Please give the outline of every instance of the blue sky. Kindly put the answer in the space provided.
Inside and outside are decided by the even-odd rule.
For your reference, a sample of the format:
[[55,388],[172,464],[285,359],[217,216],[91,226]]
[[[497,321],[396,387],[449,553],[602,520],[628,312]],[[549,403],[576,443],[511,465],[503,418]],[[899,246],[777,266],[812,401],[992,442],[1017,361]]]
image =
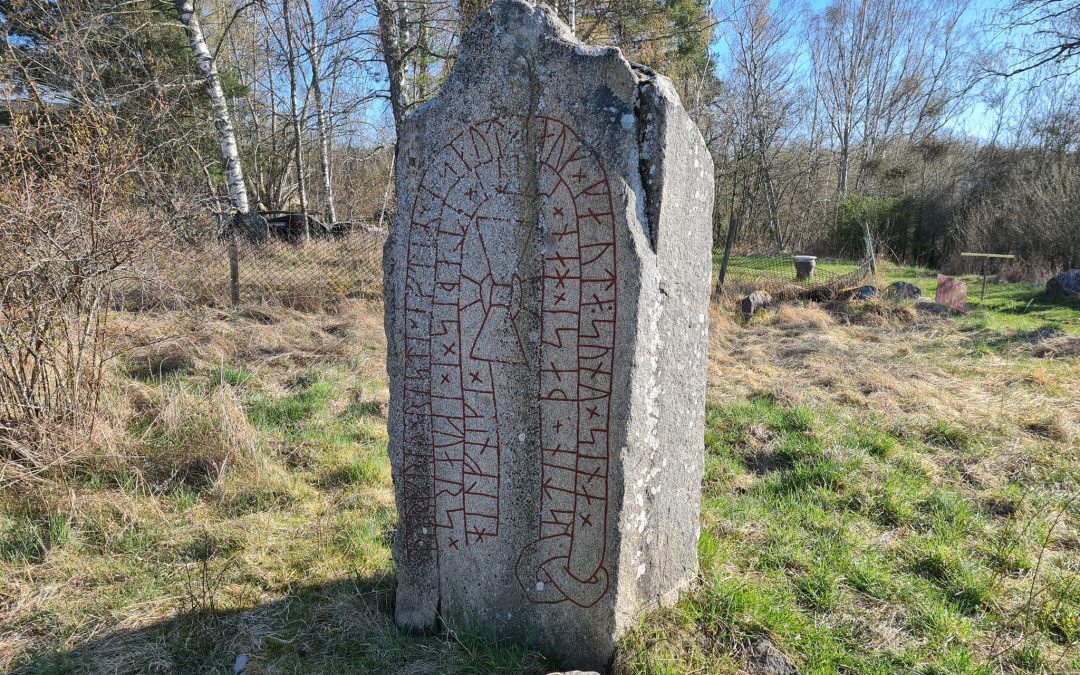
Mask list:
[[[964,14],[964,20],[969,30],[973,31],[980,47],[998,51],[1005,46],[1006,36],[1002,29],[991,25],[994,15],[1007,7],[1011,0],[971,0]],[[994,120],[976,91],[972,93],[963,109],[948,127],[949,131],[958,135],[985,140],[992,134]],[[722,75],[728,51],[724,41],[718,37],[713,41],[712,52],[717,65],[717,73]],[[796,4],[795,9],[806,11],[820,12],[830,4],[832,0],[812,0]],[[802,45],[792,43],[791,49],[801,53],[800,68],[805,68],[809,79],[809,58]],[[800,36],[796,30],[792,40],[798,40]],[[774,0],[777,4],[786,0]],[[1013,86],[1022,84],[1016,81]]]
[[[1000,52],[1006,42],[1006,36],[1002,29],[991,25],[994,13],[1007,7],[1011,0],[971,0],[964,16],[968,28],[976,33],[975,37],[981,47]],[[994,119],[976,91],[970,94],[964,107],[946,128],[950,133],[982,140],[988,140],[993,132]],[[728,52],[724,43],[717,34],[713,40],[712,51],[718,72],[723,70]],[[810,0],[796,3],[794,9],[820,11],[830,4],[831,0]],[[376,105],[369,109],[368,119],[373,122],[377,120],[387,121],[388,113],[384,105]],[[1010,88],[1021,89],[1025,84],[1024,78],[1017,78],[1009,83]],[[800,67],[805,68],[809,79],[809,57],[804,56]],[[996,79],[988,76],[984,84],[991,83]],[[800,39],[796,30],[793,40]],[[772,0],[776,2],[790,2],[790,0]],[[382,81],[382,72],[376,71],[379,75]],[[793,45],[796,49],[802,45]],[[1015,105],[1018,111],[1023,112]]]

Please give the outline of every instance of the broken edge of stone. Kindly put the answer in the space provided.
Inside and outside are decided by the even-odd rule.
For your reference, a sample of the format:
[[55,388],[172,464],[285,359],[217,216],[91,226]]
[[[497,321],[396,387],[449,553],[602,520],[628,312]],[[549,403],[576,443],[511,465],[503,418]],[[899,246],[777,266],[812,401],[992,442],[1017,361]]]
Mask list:
[[[656,254],[664,180],[664,139],[672,116],[680,113],[689,120],[671,80],[647,66],[628,61],[618,47],[593,45],[580,41],[550,6],[528,0],[496,0],[478,15],[474,23],[463,35],[460,52],[466,51],[472,42],[494,42],[508,34],[504,27],[515,21],[526,27],[526,42],[561,43],[566,49],[579,55],[607,59],[614,57],[637,83],[637,99],[634,109],[639,151],[639,169],[644,209],[643,224],[648,228],[645,233],[652,249]],[[439,94],[422,104],[405,118],[406,127],[430,108],[439,105],[445,91],[467,77],[460,71],[465,67],[459,58],[454,64]]]

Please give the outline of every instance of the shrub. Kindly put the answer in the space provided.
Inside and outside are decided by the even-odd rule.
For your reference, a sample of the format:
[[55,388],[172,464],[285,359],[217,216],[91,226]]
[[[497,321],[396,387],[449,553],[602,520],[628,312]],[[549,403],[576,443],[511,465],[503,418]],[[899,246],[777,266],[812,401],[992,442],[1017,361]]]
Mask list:
[[107,294],[110,284],[141,246],[149,219],[133,205],[130,183],[138,153],[133,139],[116,128],[111,118],[88,111],[15,117],[0,147],[0,173],[5,179],[0,186],[0,456],[37,467],[49,461],[43,450],[48,428],[62,427],[84,437],[92,432],[108,355],[104,339],[108,312]]

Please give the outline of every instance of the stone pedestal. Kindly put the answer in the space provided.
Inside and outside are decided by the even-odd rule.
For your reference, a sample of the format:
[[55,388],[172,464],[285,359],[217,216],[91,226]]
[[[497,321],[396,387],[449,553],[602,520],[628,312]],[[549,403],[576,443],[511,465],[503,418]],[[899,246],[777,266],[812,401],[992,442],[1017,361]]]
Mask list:
[[794,262],[796,270],[796,281],[807,281],[812,279],[816,265],[816,256],[794,256]]
[[411,114],[402,129],[397,159],[398,216],[384,256],[388,368],[391,378],[390,451],[400,519],[393,547],[398,582],[396,620],[402,627],[429,628],[440,618],[455,627],[472,627],[550,648],[574,667],[603,668],[612,656],[617,637],[645,606],[672,601],[695,575],[703,454],[703,436],[713,185],[711,156],[667,79],[625,61],[617,49],[581,45],[548,7],[515,0],[499,0],[477,18],[440,95]]

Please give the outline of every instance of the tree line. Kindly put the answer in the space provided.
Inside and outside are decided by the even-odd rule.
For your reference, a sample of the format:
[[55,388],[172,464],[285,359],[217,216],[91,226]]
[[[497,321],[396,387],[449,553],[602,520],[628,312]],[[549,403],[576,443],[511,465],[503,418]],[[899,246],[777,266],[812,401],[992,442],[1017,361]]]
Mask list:
[[[857,253],[863,228],[871,228],[883,253],[906,262],[945,266],[961,249],[1016,253],[1030,265],[1053,268],[1080,266],[1080,3],[1075,0],[1018,0],[989,9],[961,0],[834,0],[820,9],[772,0],[553,0],[552,6],[582,41],[619,46],[627,57],[670,76],[715,157],[715,238],[719,243],[733,221],[739,225],[738,247],[744,252],[782,251],[840,255]],[[131,151],[122,174],[127,197],[184,237],[207,236],[229,219],[256,228],[261,213],[283,211],[317,214],[324,222],[363,221],[386,226],[393,207],[392,168],[394,137],[406,114],[436,93],[466,30],[486,0],[0,0],[0,24],[6,36],[0,68],[0,143],[35,154],[34,170],[47,172],[65,154],[72,129],[88,128],[94,138],[119,138]]]

